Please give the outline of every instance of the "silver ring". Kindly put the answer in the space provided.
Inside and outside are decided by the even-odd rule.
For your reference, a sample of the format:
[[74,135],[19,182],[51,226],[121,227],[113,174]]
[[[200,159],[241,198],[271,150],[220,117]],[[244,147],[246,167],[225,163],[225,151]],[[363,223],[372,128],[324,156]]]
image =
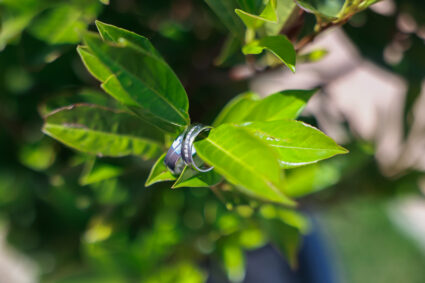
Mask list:
[[175,175],[179,175],[183,170],[185,165],[181,157],[181,150],[184,137],[186,133],[186,130],[176,138],[167,152],[167,153],[164,159],[164,162],[167,168]]
[[190,126],[185,135],[182,143],[181,154],[183,162],[188,166],[200,172],[207,172],[211,171],[214,167],[206,167],[202,168],[196,164],[196,163],[193,159],[196,153],[196,150],[193,145],[198,135],[205,131],[209,131],[213,128],[209,126],[204,126],[200,124],[195,124]]

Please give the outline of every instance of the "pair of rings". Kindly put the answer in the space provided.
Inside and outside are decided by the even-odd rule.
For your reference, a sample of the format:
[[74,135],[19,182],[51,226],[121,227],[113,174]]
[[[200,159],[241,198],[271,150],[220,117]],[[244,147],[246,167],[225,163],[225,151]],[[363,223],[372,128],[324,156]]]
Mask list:
[[211,127],[200,124],[193,124],[187,128],[184,132],[175,139],[168,151],[165,157],[164,162],[167,167],[173,174],[178,175],[183,171],[185,165],[190,167],[197,171],[202,172],[206,172],[211,171],[214,167],[205,167],[205,164],[201,165],[196,164],[194,158],[196,154],[196,150],[193,145],[196,139],[202,132],[206,132],[211,130]]

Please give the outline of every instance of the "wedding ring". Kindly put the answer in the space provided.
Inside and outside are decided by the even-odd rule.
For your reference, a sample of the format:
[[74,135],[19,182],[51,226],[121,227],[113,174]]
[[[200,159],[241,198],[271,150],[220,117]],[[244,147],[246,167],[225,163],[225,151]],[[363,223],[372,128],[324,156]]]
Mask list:
[[168,151],[165,157],[164,162],[167,168],[175,175],[179,175],[183,170],[185,165],[181,157],[181,152],[182,144],[186,131],[185,131],[175,139]]
[[213,127],[206,126],[199,124],[195,124],[190,126],[185,135],[183,139],[181,150],[181,156],[184,163],[188,166],[200,172],[207,172],[211,171],[214,167],[200,167],[203,165],[197,165],[193,158],[196,154],[196,150],[193,145],[195,141],[199,134],[206,131],[210,131]]

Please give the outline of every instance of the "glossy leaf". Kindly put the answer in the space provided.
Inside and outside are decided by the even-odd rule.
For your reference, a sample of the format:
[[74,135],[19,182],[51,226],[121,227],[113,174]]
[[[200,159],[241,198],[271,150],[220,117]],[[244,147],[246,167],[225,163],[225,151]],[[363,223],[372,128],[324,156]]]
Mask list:
[[244,121],[270,121],[286,119],[293,119],[297,118],[302,111],[306,105],[308,101],[317,90],[318,89],[312,90],[287,90],[275,93],[265,98],[260,101],[253,107],[251,109],[244,119]]
[[145,183],[145,187],[147,187],[159,182],[168,181],[172,181],[177,179],[177,177],[171,173],[169,169],[165,165],[164,161],[166,154],[167,153],[163,153],[158,159],[153,166],[147,179]]
[[223,178],[213,170],[208,172],[202,173],[203,172],[198,172],[186,166],[182,172],[179,177],[173,185],[172,188],[193,187],[210,187],[218,184]]
[[264,37],[259,40],[252,41],[252,42],[244,46],[242,50],[245,55],[250,54],[260,54],[265,49],[273,54],[280,60],[293,72],[295,72],[296,53],[294,48],[291,42],[283,35],[278,35],[274,36],[268,36]]
[[276,4],[276,0],[269,0],[263,11],[262,11],[260,15],[256,15],[245,11],[240,9],[236,9],[235,11],[236,13],[240,18],[246,26],[248,28],[252,29],[256,29],[262,26],[265,22],[277,23]]
[[344,4],[345,0],[296,0],[296,3],[304,10],[310,13],[312,13],[322,18],[327,18],[330,20],[337,18],[338,14],[341,10]]
[[277,153],[258,138],[248,133],[244,128],[226,124],[224,124],[212,130],[207,138],[195,142],[195,147],[200,157],[206,162],[214,167],[216,171],[227,179],[231,183],[237,186],[240,191],[254,197],[269,201],[278,202],[287,205],[295,205],[293,201],[284,195],[283,178],[277,159]]
[[[123,37],[118,38],[119,43],[103,41],[93,34],[88,34],[84,37],[85,41],[91,52],[95,56],[110,70],[113,75],[109,76],[102,85],[105,91],[122,103],[127,106],[138,115],[165,130],[174,133],[178,132],[189,123],[188,110],[188,100],[185,90],[176,76],[169,66],[158,56],[157,52],[153,52],[148,48],[142,44],[136,45],[137,40],[144,43],[134,34],[131,42],[125,38],[130,37],[128,33],[123,33]],[[109,33],[101,32],[111,38],[112,33],[108,29]],[[93,66],[92,70],[97,67]]]
[[290,168],[304,165],[314,163],[321,160],[329,158],[335,155],[349,152],[342,147],[336,144],[333,140],[317,129],[300,121],[290,120],[278,120],[280,121],[260,122],[248,122],[242,126],[273,148],[278,152],[280,164],[282,168]]
[[157,156],[161,148],[163,137],[160,132],[148,124],[144,123],[132,115],[121,111],[116,111],[106,108],[90,105],[85,105],[81,104],[68,107],[61,108],[45,117],[45,123],[43,128],[43,132],[68,146],[84,152],[101,156],[114,156],[136,155],[146,158],[151,158]]
[[243,25],[238,17],[234,11],[238,8],[238,4],[236,0],[205,0],[205,1],[219,18],[222,22],[232,33],[236,37],[243,41],[244,35],[244,29]]
[[246,117],[250,112],[260,101],[260,97],[256,94],[252,92],[247,92],[239,95],[232,99],[222,110],[217,117],[213,123],[213,126],[218,126],[224,123],[236,123],[246,121]]

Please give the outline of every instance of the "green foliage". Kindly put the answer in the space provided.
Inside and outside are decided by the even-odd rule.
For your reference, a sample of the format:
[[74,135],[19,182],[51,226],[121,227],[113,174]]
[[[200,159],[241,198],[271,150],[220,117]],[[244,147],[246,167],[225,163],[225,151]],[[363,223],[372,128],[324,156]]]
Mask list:
[[[0,3],[1,15],[0,48],[5,47],[0,74],[5,76],[6,98],[0,97],[0,122],[7,126],[0,128],[0,142],[6,166],[0,174],[0,207],[6,211],[1,217],[10,220],[10,238],[40,262],[42,277],[55,282],[205,282],[207,273],[198,264],[206,258],[220,259],[224,271],[230,280],[239,281],[245,276],[245,251],[262,247],[271,241],[295,267],[302,235],[308,231],[308,222],[297,212],[295,199],[326,188],[336,183],[341,173],[337,163],[315,163],[347,151],[314,127],[296,120],[316,90],[284,90],[263,98],[249,90],[233,98],[213,120],[213,114],[226,99],[243,89],[235,84],[220,85],[214,79],[227,76],[205,68],[202,56],[210,58],[221,30],[216,28],[205,7],[194,5],[191,17],[174,11],[164,20],[161,15],[168,15],[172,2],[165,5],[143,0],[140,11],[131,3],[91,0],[53,1],[45,0],[4,1]],[[299,8],[292,0],[205,0],[207,4],[230,33],[226,44],[215,63],[226,67],[243,63],[244,55],[248,66],[261,71],[284,64],[294,72],[297,55],[294,45],[302,38],[286,33],[300,17]],[[172,174],[164,164],[165,152],[174,138],[189,126],[191,121],[213,121],[211,133],[195,142],[198,161],[215,167],[211,172],[201,173],[188,167],[178,176]],[[339,23],[371,3],[347,1],[338,11]],[[86,31],[97,17],[140,31],[151,39],[112,25],[96,21],[97,33]],[[62,147],[47,137],[41,138],[35,107],[42,102],[37,109],[44,119],[43,132],[73,150]],[[324,53],[305,55],[302,60],[320,60]],[[81,42],[76,49],[84,65],[80,64],[71,46]],[[200,103],[211,107],[205,117]],[[83,71],[83,65],[100,85]],[[204,92],[214,98],[204,102]],[[178,27],[178,36],[174,36],[171,27]],[[265,49],[270,53],[265,56],[250,56],[261,54]],[[48,260],[37,258],[39,250]],[[10,155],[18,157],[14,165]],[[215,81],[204,86],[204,80]],[[189,97],[192,111],[189,116]]]
[[264,37],[259,40],[255,40],[244,46],[242,50],[244,54],[260,54],[265,49],[269,51],[285,64],[292,72],[295,72],[295,68],[296,54],[293,46],[291,42],[283,35],[277,35],[275,36],[270,36]]

